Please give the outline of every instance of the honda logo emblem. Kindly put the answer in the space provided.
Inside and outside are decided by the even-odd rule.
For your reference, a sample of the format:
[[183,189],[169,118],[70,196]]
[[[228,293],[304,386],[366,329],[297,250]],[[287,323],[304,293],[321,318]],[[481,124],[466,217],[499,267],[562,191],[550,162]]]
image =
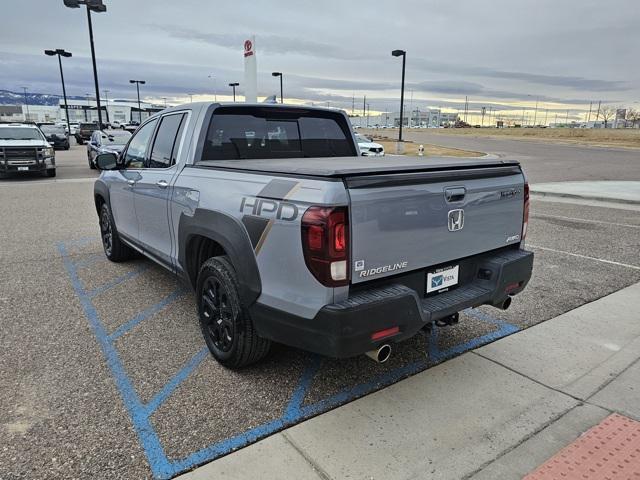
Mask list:
[[452,232],[460,230],[464,227],[464,209],[456,209],[448,211],[448,230]]

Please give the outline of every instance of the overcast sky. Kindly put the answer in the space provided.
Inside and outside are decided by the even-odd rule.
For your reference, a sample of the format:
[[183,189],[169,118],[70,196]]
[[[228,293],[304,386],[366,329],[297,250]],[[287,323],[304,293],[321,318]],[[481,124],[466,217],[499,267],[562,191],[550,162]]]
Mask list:
[[[135,90],[127,81],[132,78],[147,80],[140,93],[149,101],[167,97],[171,103],[188,101],[187,93],[200,94],[193,99],[208,99],[217,90],[219,100],[229,100],[229,82],[243,82],[242,41],[251,34],[256,36],[259,96],[274,94],[279,91],[278,80],[270,76],[272,71],[284,71],[285,98],[329,104],[351,110],[354,93],[357,111],[362,109],[362,97],[366,94],[372,111],[398,110],[401,60],[390,55],[392,49],[407,50],[406,103],[413,108],[439,107],[461,109],[467,94],[473,109],[482,105],[515,115],[525,107],[532,110],[538,97],[540,110],[550,109],[550,115],[571,109],[571,118],[578,118],[580,110],[588,110],[590,101],[638,108],[640,99],[640,8],[637,0],[527,0],[387,1],[303,0],[287,1],[105,0],[108,12],[92,15],[101,90],[110,89],[109,97],[134,98]],[[37,93],[61,93],[57,61],[41,53],[48,48],[63,48],[73,52],[73,58],[63,60],[68,94],[94,93],[85,9],[65,9],[62,0],[2,0],[0,39],[0,88],[19,92],[22,85]]]

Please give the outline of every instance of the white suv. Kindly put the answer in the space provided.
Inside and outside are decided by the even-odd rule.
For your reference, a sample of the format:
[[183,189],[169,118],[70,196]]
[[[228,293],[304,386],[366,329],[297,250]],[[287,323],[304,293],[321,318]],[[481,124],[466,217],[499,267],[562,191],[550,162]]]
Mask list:
[[39,128],[33,124],[9,123],[0,125],[0,177],[12,173],[41,172],[49,177],[56,176],[55,154],[53,147],[47,142],[46,138]]

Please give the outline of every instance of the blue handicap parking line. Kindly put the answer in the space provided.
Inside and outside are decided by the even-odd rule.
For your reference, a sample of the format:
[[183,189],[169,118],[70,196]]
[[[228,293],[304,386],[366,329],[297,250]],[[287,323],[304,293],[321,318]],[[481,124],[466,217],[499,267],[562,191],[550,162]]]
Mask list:
[[180,287],[155,304],[140,312],[109,335],[92,301],[97,295],[141,274],[149,268],[148,263],[104,285],[92,290],[85,290],[77,270],[98,261],[91,256],[91,260],[72,258],[67,250],[72,246],[84,246],[94,239],[81,239],[57,244],[73,288],[80,301],[85,315],[99,343],[127,411],[130,417],[154,477],[158,479],[168,479],[181,472],[215,459],[301,421],[396,382],[401,379],[421,371],[432,365],[517,331],[518,327],[490,316],[479,310],[465,310],[465,313],[480,321],[494,325],[496,329],[488,334],[480,336],[441,351],[438,346],[439,329],[435,327],[426,335],[425,358],[383,373],[368,381],[350,387],[312,404],[304,405],[304,400],[322,366],[322,357],[310,353],[302,373],[282,415],[278,418],[201,449],[180,460],[170,460],[167,456],[159,437],[150,420],[151,416],[210,354],[205,346],[191,358],[146,404],[141,401],[116,349],[114,342],[136,326],[183,296],[187,291]]

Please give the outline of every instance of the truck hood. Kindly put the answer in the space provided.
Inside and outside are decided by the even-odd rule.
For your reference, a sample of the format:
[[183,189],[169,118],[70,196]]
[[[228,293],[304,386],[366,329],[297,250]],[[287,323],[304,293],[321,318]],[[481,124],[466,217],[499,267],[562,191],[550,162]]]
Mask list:
[[49,143],[43,140],[0,140],[0,147],[50,147]]
[[363,176],[363,175],[422,172],[489,167],[519,166],[519,162],[512,160],[503,160],[476,158],[440,157],[403,157],[393,156],[381,157],[374,163],[366,161],[361,156],[353,157],[288,158],[282,159],[207,160],[199,162],[197,166],[247,171],[255,171],[293,175],[329,177]]

